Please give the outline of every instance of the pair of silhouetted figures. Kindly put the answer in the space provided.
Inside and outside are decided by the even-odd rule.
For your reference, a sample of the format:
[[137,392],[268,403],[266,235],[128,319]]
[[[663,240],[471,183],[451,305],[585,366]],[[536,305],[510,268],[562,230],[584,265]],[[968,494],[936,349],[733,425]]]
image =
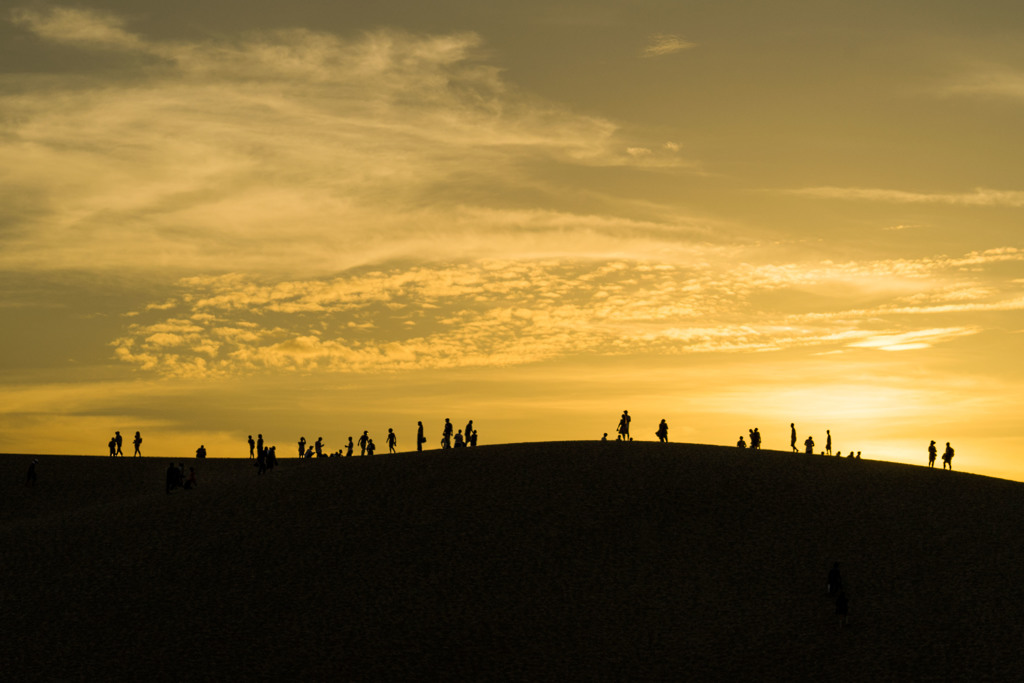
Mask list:
[[182,462],[177,465],[170,461],[166,473],[166,480],[165,487],[166,493],[170,494],[173,489],[181,487],[186,490],[190,490],[196,487],[197,483],[196,473],[194,467],[190,467],[187,476]]
[[[122,449],[123,443],[123,438],[119,431],[115,431],[115,435],[108,441],[109,457],[123,457],[123,453]],[[141,457],[141,448],[142,438],[139,431],[136,431],[133,441],[134,449],[133,457]]]
[[[952,470],[952,460],[954,456],[954,451],[949,442],[946,442],[945,450],[942,456],[943,464],[943,469],[949,468],[948,469]],[[934,465],[937,453],[936,442],[932,440],[928,448],[929,457],[928,462],[928,467],[934,467]]]
[[[759,428],[756,427],[748,430],[750,441],[750,448],[753,450],[761,450],[761,433],[759,432]],[[744,448],[747,446],[746,445],[741,434],[737,447]]]
[[626,441],[630,441],[630,426],[631,418],[629,415],[627,410],[624,410],[616,429],[617,435],[617,440]]

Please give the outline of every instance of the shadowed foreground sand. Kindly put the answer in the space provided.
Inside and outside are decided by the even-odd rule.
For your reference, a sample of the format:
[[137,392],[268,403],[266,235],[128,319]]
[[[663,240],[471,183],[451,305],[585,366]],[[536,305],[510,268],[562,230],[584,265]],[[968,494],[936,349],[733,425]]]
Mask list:
[[[1024,680],[1021,568],[1024,564],[1024,484],[921,467],[709,446],[568,442],[479,447],[474,450],[328,460],[282,460],[275,472],[259,477],[249,460],[184,461],[199,471],[199,489],[163,493],[165,460],[41,456],[36,488],[22,484],[31,456],[0,456],[0,578],[2,601],[0,655],[6,680],[202,680],[273,679],[640,680]],[[825,588],[825,573],[838,559],[850,594],[851,624],[839,630]]]

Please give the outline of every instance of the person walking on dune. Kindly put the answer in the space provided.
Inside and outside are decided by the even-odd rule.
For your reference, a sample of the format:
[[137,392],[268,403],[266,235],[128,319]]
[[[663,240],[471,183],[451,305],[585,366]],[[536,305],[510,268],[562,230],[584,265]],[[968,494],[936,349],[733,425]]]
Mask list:
[[668,443],[668,426],[666,420],[662,419],[656,432],[656,436],[658,437],[660,443]]
[[946,442],[946,445],[944,453],[942,457],[943,463],[943,469],[949,468],[948,469],[952,470],[951,462],[954,456],[954,450],[951,446],[949,442]]
[[442,449],[445,450],[452,448],[452,439],[454,428],[449,418],[445,418],[445,422],[442,435]]
[[630,436],[629,427],[631,419],[627,410],[624,410],[619,422],[617,429],[619,435],[619,439],[623,441],[630,441]]
[[360,447],[361,452],[361,456],[365,456],[367,453],[367,449],[370,439],[368,436],[368,430],[364,430],[363,434],[359,437],[358,443]]
[[118,430],[115,432],[116,452],[117,456],[123,457],[123,453],[122,449],[123,443],[123,438]]
[[826,431],[827,439],[826,437],[825,455],[832,455],[832,440],[830,430],[827,429]]
[[417,436],[417,451],[422,452],[423,448],[423,444],[426,440],[424,433],[424,429],[422,421],[418,421]]
[[386,442],[389,449],[389,453],[396,453],[396,448],[397,438],[394,433],[392,428],[388,428],[388,434],[386,438]]
[[936,442],[932,439],[928,448],[928,467],[933,467],[936,459],[937,453]]
[[349,435],[346,447],[345,457],[352,457],[354,449],[353,437]]
[[141,457],[141,453],[140,448],[142,442],[142,438],[139,431],[136,431],[133,441],[134,449],[133,457]]
[[798,452],[797,443],[797,436],[794,423],[791,423],[791,448],[793,452]]

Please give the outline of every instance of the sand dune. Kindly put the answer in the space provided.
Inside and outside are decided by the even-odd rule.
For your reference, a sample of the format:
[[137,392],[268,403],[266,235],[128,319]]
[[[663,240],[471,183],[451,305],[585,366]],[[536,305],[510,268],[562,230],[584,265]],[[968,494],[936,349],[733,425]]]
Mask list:
[[[684,444],[566,442],[489,446],[455,452],[304,461],[284,459],[275,471],[259,477],[249,460],[184,461],[199,471],[199,489],[164,494],[165,460],[40,456],[38,485],[23,484],[30,456],[0,456],[0,576],[3,588],[0,651],[5,680],[359,680],[406,679],[493,680],[1023,680],[1020,569],[1024,560],[1024,484],[924,467]],[[850,595],[851,625],[839,629],[824,584],[831,562],[840,561]]]

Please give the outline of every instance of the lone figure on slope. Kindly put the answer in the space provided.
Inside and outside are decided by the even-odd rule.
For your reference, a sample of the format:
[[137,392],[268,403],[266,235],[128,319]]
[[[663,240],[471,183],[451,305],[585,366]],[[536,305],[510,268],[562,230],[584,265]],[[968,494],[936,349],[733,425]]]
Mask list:
[[629,425],[632,418],[628,415],[628,411],[624,410],[619,422],[617,430],[619,434],[619,439],[625,441],[629,441]]

